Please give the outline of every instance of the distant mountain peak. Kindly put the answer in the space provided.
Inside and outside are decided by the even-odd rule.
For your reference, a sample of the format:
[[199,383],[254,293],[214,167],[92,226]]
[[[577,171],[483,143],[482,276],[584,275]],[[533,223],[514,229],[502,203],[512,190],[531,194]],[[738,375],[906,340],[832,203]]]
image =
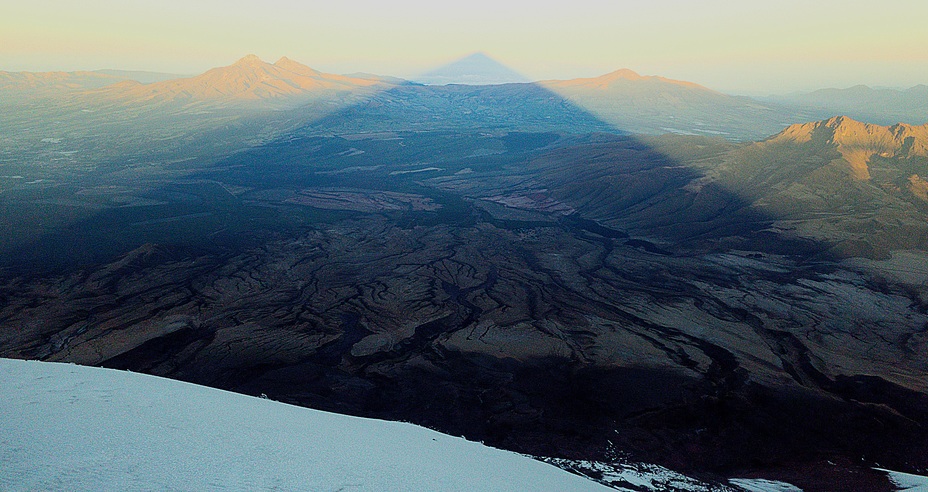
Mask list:
[[316,77],[322,75],[320,72],[310,67],[283,56],[272,65],[277,67],[301,75],[311,77]]
[[271,65],[253,54],[248,54],[230,65],[211,69],[197,76],[154,83],[135,88],[124,85],[115,85],[110,89],[102,89],[98,91],[118,98],[142,102],[149,101],[188,103],[210,101],[221,106],[231,104],[266,104],[273,100],[275,105],[285,107],[325,95],[331,96],[335,91],[356,91],[387,82],[373,81],[322,73],[285,57]]
[[250,66],[267,64],[256,55],[252,54],[248,54],[236,61],[232,66]]
[[459,84],[483,85],[530,82],[527,78],[483,52],[475,52],[414,79],[415,81],[432,85]]
[[680,87],[715,93],[716,92],[698,84],[691,82],[671,79],[659,76],[645,76],[627,68],[623,68],[597,77],[565,80],[544,81],[544,85],[557,88],[568,89],[574,88],[581,89],[592,89],[596,90],[609,89],[616,85],[631,83],[654,83]]
[[884,130],[888,131],[888,127],[860,122],[848,116],[840,115],[823,120],[791,125],[772,138],[772,140],[790,140],[798,142],[810,142],[814,137],[828,135],[824,138],[830,142],[844,144],[850,143],[850,140],[857,136],[867,135]]
[[822,121],[813,124],[813,125],[817,124],[824,127],[829,128],[838,132],[847,133],[861,130],[866,131],[867,126],[871,126],[869,124],[858,121],[846,115],[838,115]]
[[928,156],[928,124],[917,126],[901,123],[890,126],[885,126],[861,122],[847,116],[840,115],[825,120],[791,125],[765,142],[774,143],[810,144],[835,149],[850,166],[854,177],[861,180],[870,180],[869,163],[873,156],[894,157]]
[[596,78],[601,80],[608,81],[612,81],[621,79],[634,80],[640,80],[644,78],[636,72],[630,69],[626,68],[620,69],[601,76]]

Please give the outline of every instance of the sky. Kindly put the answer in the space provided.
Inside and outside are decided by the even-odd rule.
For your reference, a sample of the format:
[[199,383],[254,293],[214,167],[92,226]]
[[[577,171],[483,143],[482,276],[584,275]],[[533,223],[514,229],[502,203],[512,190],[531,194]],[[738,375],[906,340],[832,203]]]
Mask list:
[[0,70],[21,71],[132,69],[192,74],[230,63],[251,52],[270,62],[285,56],[318,69],[337,73],[366,72],[411,77],[481,50],[534,80],[596,76],[626,67],[641,73],[697,82],[720,91],[748,94],[768,94],[858,85],[905,87],[928,83],[928,34],[923,21],[928,18],[928,1],[896,0],[892,3],[858,0],[634,0],[511,1],[501,0],[470,0],[466,2],[354,0],[350,2],[279,0],[252,1],[236,0],[84,0],[78,3],[60,0],[1,1],[0,6]]

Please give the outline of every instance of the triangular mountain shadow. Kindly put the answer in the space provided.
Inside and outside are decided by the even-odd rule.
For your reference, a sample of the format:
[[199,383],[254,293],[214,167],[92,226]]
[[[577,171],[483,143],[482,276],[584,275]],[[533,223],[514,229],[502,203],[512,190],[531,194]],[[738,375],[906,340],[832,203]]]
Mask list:
[[511,83],[520,83],[531,82],[528,78],[482,52],[477,52],[419,76],[411,78],[415,81],[430,85],[462,84],[473,85],[487,85]]
[[[921,331],[913,334],[900,316],[888,327],[854,318],[883,313],[869,308],[843,316],[821,310],[833,285],[842,299],[865,292],[874,305],[895,306],[904,295],[864,289],[834,274],[827,241],[791,244],[773,226],[780,217],[758,210],[695,161],[680,157],[688,144],[708,160],[736,146],[730,142],[690,136],[644,137],[617,135],[620,130],[542,85],[525,83],[500,86],[396,86],[320,117],[303,113],[303,128],[207,167],[192,168],[182,179],[166,179],[144,196],[169,206],[108,208],[9,256],[26,262],[41,256],[43,247],[87,255],[176,238],[198,254],[145,266],[171,252],[159,248],[54,285],[0,291],[9,308],[0,319],[13,336],[38,335],[0,353],[131,369],[322,409],[416,423],[533,455],[609,461],[618,453],[679,468],[724,474],[789,467],[810,478],[819,475],[828,460],[900,467],[928,461],[928,396],[887,377],[919,353]],[[817,331],[818,324],[852,334],[833,340]],[[923,315],[905,303],[902,311],[914,321]],[[28,298],[28,292],[55,292],[39,302]],[[885,359],[867,358],[881,348],[889,352]],[[612,83],[636,77],[618,72]],[[121,270],[142,264],[131,277]]]

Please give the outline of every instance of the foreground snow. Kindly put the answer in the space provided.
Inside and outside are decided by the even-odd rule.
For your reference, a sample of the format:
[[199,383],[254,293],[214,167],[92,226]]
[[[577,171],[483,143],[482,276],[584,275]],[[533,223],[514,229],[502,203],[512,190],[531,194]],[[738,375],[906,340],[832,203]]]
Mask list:
[[728,481],[748,492],[802,492],[801,489],[790,484],[777,481],[762,479],[732,479]]
[[894,484],[899,487],[898,491],[911,492],[928,492],[928,477],[924,476],[898,472],[886,469],[878,468],[876,469],[887,473]]
[[364,419],[332,414],[145,375],[74,365],[0,359],[0,490],[267,490],[360,491],[421,490],[564,491],[609,490],[604,486],[538,461],[408,424]]

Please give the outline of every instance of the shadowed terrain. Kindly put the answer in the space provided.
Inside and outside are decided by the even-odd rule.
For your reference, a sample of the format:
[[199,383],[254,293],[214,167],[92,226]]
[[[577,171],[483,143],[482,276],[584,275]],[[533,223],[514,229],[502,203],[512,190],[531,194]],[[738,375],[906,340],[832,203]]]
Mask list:
[[716,480],[746,474],[787,480],[808,490],[829,490],[833,484],[890,488],[873,464],[917,472],[928,466],[925,350],[928,343],[928,258],[925,253],[924,128],[869,127],[845,118],[795,126],[758,144],[695,136],[630,137],[541,86],[510,84],[503,86],[395,86],[320,118],[286,112],[302,126],[272,141],[215,160],[153,165],[146,176],[115,163],[87,177],[39,189],[18,186],[0,193],[8,235],[0,288],[0,356],[76,362],[157,374],[327,410],[414,422],[532,455],[602,461],[629,459],[658,463]]

